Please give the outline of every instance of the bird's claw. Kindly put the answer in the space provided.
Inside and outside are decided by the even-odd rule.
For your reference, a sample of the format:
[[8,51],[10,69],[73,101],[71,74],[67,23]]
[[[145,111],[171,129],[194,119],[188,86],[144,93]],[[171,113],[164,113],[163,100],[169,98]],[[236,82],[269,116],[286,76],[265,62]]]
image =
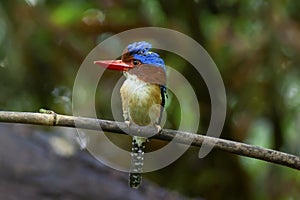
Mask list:
[[55,114],[55,112],[54,111],[41,108],[40,110],[39,108],[39,112],[45,114]]
[[160,125],[156,124],[155,123],[155,128],[157,128],[157,133],[159,133],[162,129]]
[[128,128],[130,125],[130,121],[126,121],[128,120],[124,121],[124,122],[127,126]]

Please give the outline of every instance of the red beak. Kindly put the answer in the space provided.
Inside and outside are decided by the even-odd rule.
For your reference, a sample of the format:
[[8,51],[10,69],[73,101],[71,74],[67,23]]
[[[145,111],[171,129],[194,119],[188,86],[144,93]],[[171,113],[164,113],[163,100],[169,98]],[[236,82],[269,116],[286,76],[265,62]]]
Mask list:
[[100,61],[94,61],[94,64],[96,64],[100,66],[111,70],[126,71],[131,68],[133,67],[127,64],[121,60],[102,60]]

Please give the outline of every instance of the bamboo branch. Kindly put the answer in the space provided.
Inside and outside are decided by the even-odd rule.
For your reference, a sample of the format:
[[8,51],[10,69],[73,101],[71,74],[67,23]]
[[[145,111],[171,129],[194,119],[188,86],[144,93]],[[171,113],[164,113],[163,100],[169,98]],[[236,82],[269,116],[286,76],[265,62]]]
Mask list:
[[[233,141],[217,138],[181,131],[164,129],[159,133],[150,138],[153,138],[162,140],[171,141],[176,135],[176,142],[189,145],[191,140],[193,146],[201,146],[205,139],[206,144],[214,146],[213,148],[244,156],[258,159],[300,170],[300,157],[298,156],[281,152],[261,147]],[[12,112],[0,111],[0,122],[14,123],[31,124],[47,126],[51,126],[74,127],[88,129],[99,130],[99,124],[104,132],[105,131],[122,134],[126,134],[127,130],[130,130],[133,134],[142,132],[146,134],[153,132],[153,129],[149,128],[133,127],[128,128],[125,123],[105,120],[96,119],[81,117],[77,117],[57,114],[53,112],[43,113],[19,112]],[[74,125],[76,120],[76,126]]]

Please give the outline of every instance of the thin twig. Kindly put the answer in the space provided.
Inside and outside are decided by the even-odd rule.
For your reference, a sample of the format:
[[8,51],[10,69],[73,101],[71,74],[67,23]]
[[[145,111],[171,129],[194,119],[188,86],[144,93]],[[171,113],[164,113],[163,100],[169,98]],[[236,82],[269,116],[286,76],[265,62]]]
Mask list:
[[[164,129],[159,133],[150,138],[152,138],[169,141],[173,140],[176,135],[176,142],[189,145],[191,140],[193,146],[201,146],[204,140],[206,145],[211,145],[213,148],[218,149],[243,156],[250,157],[262,160],[300,170],[300,157],[295,155],[285,153],[261,147],[233,141],[217,138],[181,131]],[[104,132],[105,131],[122,134],[126,134],[127,130],[130,130],[133,134],[142,132],[146,134],[154,133],[152,128],[144,128],[133,126],[129,128],[125,123],[105,120],[96,119],[81,117],[77,117],[57,114],[53,112],[40,113],[22,112],[12,112],[0,111],[0,122],[14,123],[31,124],[47,126],[51,126],[74,127],[88,129],[99,130],[99,124]]]

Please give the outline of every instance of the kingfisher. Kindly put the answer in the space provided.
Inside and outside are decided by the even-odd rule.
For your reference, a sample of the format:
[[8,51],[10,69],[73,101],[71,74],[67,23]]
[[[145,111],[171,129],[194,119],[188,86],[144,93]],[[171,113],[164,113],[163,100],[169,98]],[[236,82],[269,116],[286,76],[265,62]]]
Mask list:
[[[126,78],[120,89],[124,121],[129,126],[133,124],[140,126],[155,126],[158,133],[161,129],[160,123],[167,96],[166,87],[166,68],[163,60],[159,54],[151,51],[152,45],[144,41],[131,43],[125,48],[122,54],[121,60],[108,60],[94,61],[94,64],[96,64],[111,70],[123,71],[123,73]],[[142,179],[141,172],[142,174],[145,145],[148,141],[147,137],[141,136],[133,136],[132,141],[131,164],[129,176],[129,186],[136,189],[140,186]]]

